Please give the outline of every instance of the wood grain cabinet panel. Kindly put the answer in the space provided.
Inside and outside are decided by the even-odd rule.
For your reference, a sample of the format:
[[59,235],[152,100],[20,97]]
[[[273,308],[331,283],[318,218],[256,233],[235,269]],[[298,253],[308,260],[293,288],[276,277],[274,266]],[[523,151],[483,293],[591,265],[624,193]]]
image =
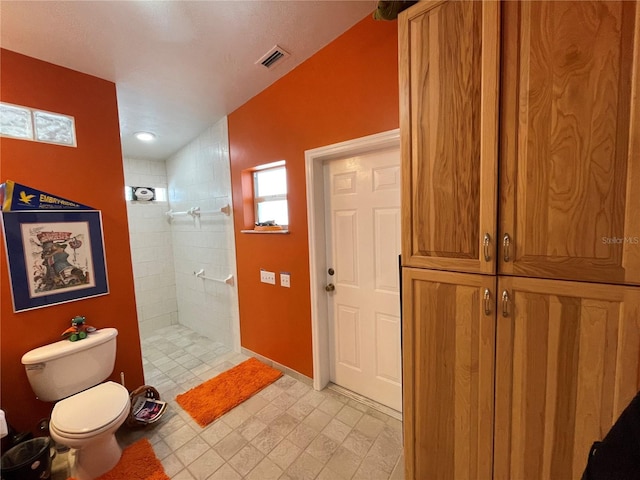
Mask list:
[[585,467],[591,443],[602,439],[620,414],[637,392],[638,362],[640,351],[640,287],[595,284],[514,277],[499,277],[498,286],[499,297],[505,292],[505,302],[499,301],[496,342],[496,375],[494,479],[518,480],[580,479]]
[[403,370],[405,471],[407,480],[524,480],[579,479],[585,468],[590,445],[604,436],[639,388],[640,342],[640,1],[444,1],[421,1],[399,15],[400,122],[402,159]]
[[[497,111],[499,27],[497,2],[456,1],[452,2],[420,2],[405,13],[399,25],[400,117],[403,164],[403,234],[402,255],[404,265],[467,272],[493,273],[495,269],[496,193],[497,170]],[[483,244],[487,233],[488,245]]]
[[639,81],[640,3],[629,1],[535,2],[503,2],[503,60],[502,64],[500,238],[509,235],[508,245],[500,251],[499,273],[528,276],[613,283],[640,284],[640,112]]
[[493,403],[494,391],[493,385],[495,330],[495,277],[406,268],[403,271],[403,296],[411,300],[404,303],[403,344],[404,379],[403,406],[404,442],[407,479],[451,480],[456,479],[490,479],[492,474]]

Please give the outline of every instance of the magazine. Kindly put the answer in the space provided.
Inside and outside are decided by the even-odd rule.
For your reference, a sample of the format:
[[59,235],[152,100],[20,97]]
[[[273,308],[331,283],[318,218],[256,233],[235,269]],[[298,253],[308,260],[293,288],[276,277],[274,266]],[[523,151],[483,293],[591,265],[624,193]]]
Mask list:
[[163,401],[144,397],[141,396],[136,399],[132,409],[134,420],[145,423],[152,423],[157,421],[163,414],[167,407],[167,403]]

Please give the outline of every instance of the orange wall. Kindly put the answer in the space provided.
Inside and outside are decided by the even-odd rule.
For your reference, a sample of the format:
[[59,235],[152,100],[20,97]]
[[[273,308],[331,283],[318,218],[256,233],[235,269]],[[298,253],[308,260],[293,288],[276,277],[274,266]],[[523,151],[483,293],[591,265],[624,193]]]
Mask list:
[[[311,377],[313,372],[311,338],[309,259],[307,227],[304,154],[306,150],[398,128],[397,22],[375,22],[369,16],[288,74],[228,116],[237,260],[241,339],[242,346]],[[240,230],[250,226],[245,224],[246,206],[243,201],[241,170],[283,159],[287,162],[290,235],[241,234]],[[277,272],[291,272],[291,289],[260,283],[258,271],[262,268]]]
[[88,323],[99,328],[111,326],[119,330],[117,356],[113,379],[119,381],[119,371],[125,372],[127,386],[130,390],[144,384],[129,242],[126,207],[123,192],[124,182],[115,84],[110,82],[1,49],[0,54],[0,97],[2,101],[75,116],[78,148],[74,148],[6,138],[0,139],[0,181],[11,180],[94,207],[102,211],[103,229],[110,294],[102,296],[13,314],[4,240],[0,244],[0,306],[1,375],[0,406],[7,414],[8,421],[19,430],[33,430],[38,420],[49,416],[52,405],[35,399],[20,361],[22,355],[32,348],[58,340],[74,315],[85,315]]

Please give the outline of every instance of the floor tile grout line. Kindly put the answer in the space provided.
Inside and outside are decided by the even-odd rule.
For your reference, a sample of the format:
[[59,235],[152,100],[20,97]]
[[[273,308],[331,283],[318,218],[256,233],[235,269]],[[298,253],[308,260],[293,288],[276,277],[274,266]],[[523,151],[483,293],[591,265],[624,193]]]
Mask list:
[[[329,415],[330,419],[319,431],[315,438],[309,443],[311,443],[321,434],[332,419],[336,418],[337,413],[344,408],[344,406],[349,404],[349,400],[343,401],[343,406],[333,415]],[[376,441],[380,434],[380,432],[378,432],[375,437],[376,438],[371,439],[371,444],[368,449],[366,453],[359,459],[358,466],[362,463],[373,447]],[[268,458],[270,453],[274,451],[284,440],[288,438],[287,436],[283,436],[271,449],[268,453],[264,454],[264,458]],[[290,465],[294,463],[300,456],[307,451],[308,446],[307,448],[301,450],[292,461]],[[327,465],[335,451],[334,451],[327,461],[322,464],[322,471],[325,467],[330,469]],[[303,422],[311,413],[306,413],[298,422],[298,424],[302,424]],[[284,411],[287,411],[301,399],[299,397],[293,404],[288,406]],[[342,442],[337,442],[337,446],[335,450],[342,446]],[[350,426],[349,434],[355,429],[355,424],[353,427]],[[244,446],[241,449],[234,453],[235,454],[228,459],[231,460]],[[251,445],[251,440],[247,440],[245,445]],[[398,460],[396,458],[395,464],[397,467]],[[213,445],[211,449],[215,449],[215,445]],[[189,465],[186,465],[185,468],[188,469]],[[366,412],[366,409],[363,413],[363,416]],[[229,461],[224,462],[229,464]],[[250,471],[249,473],[246,475],[250,475]]]
[[[316,391],[309,385],[287,374],[254,396],[261,400],[249,400],[224,415],[203,429],[175,402],[175,395],[223,371],[249,357],[226,348],[222,344],[202,338],[181,324],[154,331],[154,336],[141,341],[146,383],[162,380],[160,385],[172,387],[159,393],[171,406],[169,416],[150,428],[134,431],[123,430],[118,437],[124,447],[143,437],[149,438],[169,477],[182,480],[208,479],[231,480],[219,475],[238,473],[236,478],[252,480],[274,466],[281,480],[293,480],[303,472],[314,478],[359,478],[371,480],[402,480],[402,431],[397,419],[341,393],[328,390]],[[253,420],[265,426],[255,436],[249,430]],[[296,447],[290,457],[277,455],[290,446]],[[384,453],[385,442],[392,442],[392,454]],[[247,466],[244,476],[237,471],[244,461]],[[186,368],[178,360],[191,361],[192,368]],[[269,442],[261,450],[257,445],[262,440]],[[266,421],[275,408],[278,416]],[[195,376],[192,371],[197,369],[200,374]],[[165,371],[157,365],[168,367]],[[207,468],[207,461],[214,462]]]

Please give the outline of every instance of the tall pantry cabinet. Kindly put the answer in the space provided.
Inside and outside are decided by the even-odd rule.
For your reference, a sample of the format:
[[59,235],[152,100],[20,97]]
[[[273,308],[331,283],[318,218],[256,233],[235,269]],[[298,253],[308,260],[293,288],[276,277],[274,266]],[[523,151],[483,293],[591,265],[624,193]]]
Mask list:
[[403,189],[402,246],[403,294],[404,435],[407,479],[580,479],[591,443],[602,438],[639,388],[640,315],[640,3],[636,1],[528,2],[424,1],[403,12],[399,17],[400,105]]

